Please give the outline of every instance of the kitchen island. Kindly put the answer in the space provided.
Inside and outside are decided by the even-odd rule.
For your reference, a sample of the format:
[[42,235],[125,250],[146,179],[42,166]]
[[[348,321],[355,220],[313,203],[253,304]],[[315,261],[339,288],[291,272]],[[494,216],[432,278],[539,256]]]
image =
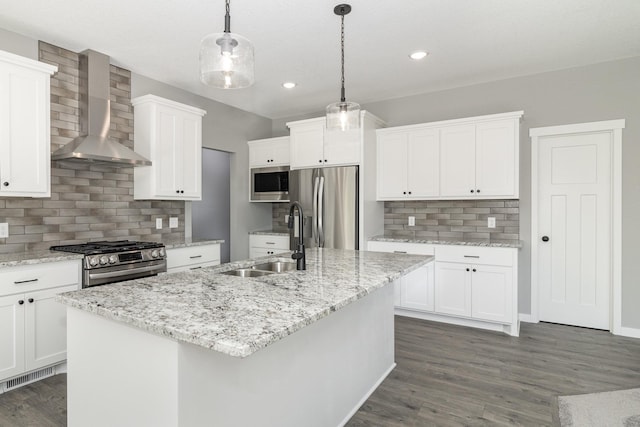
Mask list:
[[343,425],[394,367],[393,287],[388,285],[408,273],[432,261],[432,257],[325,249],[314,249],[307,252],[307,270],[274,274],[253,278],[243,278],[220,273],[278,257],[268,257],[182,273],[168,274],[64,294],[58,297],[68,308],[68,425],[170,426],[227,425],[330,426]]

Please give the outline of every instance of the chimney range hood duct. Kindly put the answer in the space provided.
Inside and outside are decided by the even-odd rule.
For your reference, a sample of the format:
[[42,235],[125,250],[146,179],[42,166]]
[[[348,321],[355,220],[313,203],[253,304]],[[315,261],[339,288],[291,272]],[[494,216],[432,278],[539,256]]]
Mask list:
[[120,143],[110,139],[108,135],[110,124],[110,61],[108,56],[91,50],[86,50],[80,56],[80,79],[81,83],[80,98],[80,119],[81,131],[84,135],[76,138],[51,154],[51,160],[70,160],[107,163],[113,166],[149,166],[151,162]]

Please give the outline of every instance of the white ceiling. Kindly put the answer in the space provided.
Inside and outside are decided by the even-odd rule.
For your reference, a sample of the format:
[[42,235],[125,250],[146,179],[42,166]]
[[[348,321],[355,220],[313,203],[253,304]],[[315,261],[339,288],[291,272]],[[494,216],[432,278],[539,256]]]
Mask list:
[[[228,91],[206,87],[199,82],[198,56],[200,39],[207,34],[223,30],[224,0],[64,0],[0,0],[0,27],[76,51],[90,48],[110,55],[113,63],[138,73],[224,103],[270,118],[282,118],[319,111],[339,98],[339,18],[332,11],[339,0],[231,0],[231,30],[249,38],[255,45],[256,84],[248,89]],[[483,82],[601,62],[640,55],[640,0],[350,0],[353,10],[346,18],[346,83],[348,100],[365,103]],[[420,62],[411,61],[407,54],[418,49],[430,51],[429,58]],[[283,81],[295,81],[299,85],[293,91],[280,87]]]

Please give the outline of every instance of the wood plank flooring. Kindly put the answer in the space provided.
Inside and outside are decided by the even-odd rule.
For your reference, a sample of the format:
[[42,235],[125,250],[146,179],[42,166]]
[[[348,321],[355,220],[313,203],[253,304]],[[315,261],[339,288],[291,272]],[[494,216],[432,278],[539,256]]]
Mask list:
[[[504,334],[396,316],[396,368],[353,417],[347,426],[454,426],[511,425],[542,426],[555,424],[557,415],[557,396],[640,387],[640,340],[616,337],[607,332],[545,323],[522,325],[520,338],[510,337]],[[59,375],[0,395],[0,427],[66,426],[66,375]]]

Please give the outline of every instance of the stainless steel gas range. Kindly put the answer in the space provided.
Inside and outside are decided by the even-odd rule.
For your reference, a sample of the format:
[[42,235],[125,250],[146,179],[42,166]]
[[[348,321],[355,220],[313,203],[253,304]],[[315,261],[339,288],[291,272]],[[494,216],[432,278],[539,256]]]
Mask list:
[[113,241],[91,242],[83,244],[52,246],[50,250],[83,254],[83,288],[150,276],[166,271],[166,257],[165,246],[161,243],[149,242],[123,241]]

